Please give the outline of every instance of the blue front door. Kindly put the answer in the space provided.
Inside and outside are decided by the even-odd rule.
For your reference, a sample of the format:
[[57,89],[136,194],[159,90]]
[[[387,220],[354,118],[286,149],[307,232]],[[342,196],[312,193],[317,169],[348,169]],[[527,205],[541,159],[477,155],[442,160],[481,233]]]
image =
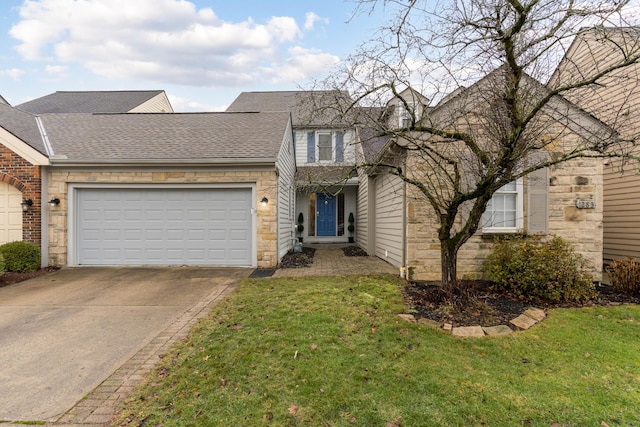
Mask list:
[[317,236],[336,236],[336,197],[319,193],[317,196]]

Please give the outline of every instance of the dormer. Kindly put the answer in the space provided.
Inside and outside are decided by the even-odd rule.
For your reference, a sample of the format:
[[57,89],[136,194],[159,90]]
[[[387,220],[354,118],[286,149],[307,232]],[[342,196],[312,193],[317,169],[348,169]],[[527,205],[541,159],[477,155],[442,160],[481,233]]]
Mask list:
[[386,106],[386,115],[387,125],[391,128],[407,128],[413,123],[417,123],[423,118],[428,108],[430,100],[412,88],[408,87],[396,96],[389,100]]

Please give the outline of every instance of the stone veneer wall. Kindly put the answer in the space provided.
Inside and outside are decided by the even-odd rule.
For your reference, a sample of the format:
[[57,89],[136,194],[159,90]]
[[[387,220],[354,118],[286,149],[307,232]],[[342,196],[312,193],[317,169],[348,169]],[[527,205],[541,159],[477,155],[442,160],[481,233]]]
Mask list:
[[22,215],[22,228],[23,240],[41,245],[41,170],[39,166],[34,166],[26,160],[3,145],[0,145],[0,181],[10,184],[22,192],[22,200],[31,199],[33,202],[28,211]]
[[[551,168],[549,172],[548,225],[548,236],[557,235],[569,242],[576,251],[586,257],[592,266],[594,280],[601,280],[603,240],[603,165],[601,159],[577,159]],[[437,236],[438,223],[435,219],[432,208],[414,188],[409,185],[407,201],[407,266],[414,269],[412,278],[422,280],[441,280],[440,257],[440,245]],[[485,261],[493,245],[493,235],[483,235],[479,233],[464,244],[458,255],[458,277],[482,278]],[[576,209],[576,200],[596,201],[596,209]],[[527,196],[526,191],[527,187],[525,177],[524,190],[524,223],[526,228]],[[412,168],[409,162],[407,169]]]
[[165,172],[149,171],[132,171],[128,170],[114,171],[59,170],[52,170],[49,175],[48,190],[49,197],[58,197],[61,201],[59,206],[49,209],[48,227],[49,245],[49,266],[64,266],[68,264],[67,253],[67,240],[68,184],[95,183],[134,184],[204,184],[208,183],[231,184],[241,183],[256,184],[257,226],[257,263],[259,268],[275,268],[278,262],[277,245],[277,236],[276,203],[269,203],[267,207],[261,207],[259,201],[265,196],[270,200],[277,201],[275,171],[270,170],[256,171],[169,171]]

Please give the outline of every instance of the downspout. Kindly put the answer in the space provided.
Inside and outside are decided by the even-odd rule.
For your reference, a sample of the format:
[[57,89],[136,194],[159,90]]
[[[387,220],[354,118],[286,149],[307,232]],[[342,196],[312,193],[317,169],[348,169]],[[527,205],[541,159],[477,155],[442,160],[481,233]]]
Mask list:
[[48,198],[49,200],[48,191],[48,182],[49,166],[41,166],[41,198],[40,203],[41,209],[40,213],[41,231],[41,267],[47,267],[49,263],[48,255],[49,257],[48,220],[49,211]]
[[[49,265],[49,250],[48,227],[49,222],[48,195],[48,182],[49,166],[41,166],[40,182],[41,186],[40,190],[41,194],[41,198],[40,203],[41,207],[40,216],[40,229],[41,263],[41,267],[45,267]],[[47,157],[49,157],[49,164],[51,163],[50,158],[55,155],[55,153],[47,135],[46,130],[40,116],[35,116],[35,121],[45,149]]]
[[402,238],[404,243],[403,245],[402,258],[400,272],[400,277],[409,280],[410,278],[409,270],[409,266],[407,265],[408,251],[409,246],[408,241],[408,228],[409,222],[407,216],[407,183],[403,181],[403,210],[402,214],[403,222],[403,234]]

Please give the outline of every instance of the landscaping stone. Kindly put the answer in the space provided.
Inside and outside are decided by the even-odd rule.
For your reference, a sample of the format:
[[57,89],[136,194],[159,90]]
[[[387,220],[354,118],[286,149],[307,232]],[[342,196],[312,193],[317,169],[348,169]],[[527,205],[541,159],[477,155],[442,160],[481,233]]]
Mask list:
[[463,337],[484,337],[485,335],[482,326],[468,326],[466,327],[457,327],[452,329],[452,334],[456,336]]
[[537,320],[534,319],[524,314],[523,314],[510,321],[510,323],[520,329],[525,330],[529,329],[529,328],[537,323]]
[[448,331],[452,331],[453,327],[453,325],[449,323],[444,323],[442,327],[444,330]]
[[523,314],[537,321],[538,322],[543,320],[546,316],[546,314],[544,310],[537,308],[530,307]]
[[404,320],[412,323],[416,323],[416,321],[415,317],[411,314],[399,314],[398,316]]
[[484,334],[491,336],[495,336],[511,334],[513,331],[511,328],[506,325],[497,325],[499,326],[483,327]]

